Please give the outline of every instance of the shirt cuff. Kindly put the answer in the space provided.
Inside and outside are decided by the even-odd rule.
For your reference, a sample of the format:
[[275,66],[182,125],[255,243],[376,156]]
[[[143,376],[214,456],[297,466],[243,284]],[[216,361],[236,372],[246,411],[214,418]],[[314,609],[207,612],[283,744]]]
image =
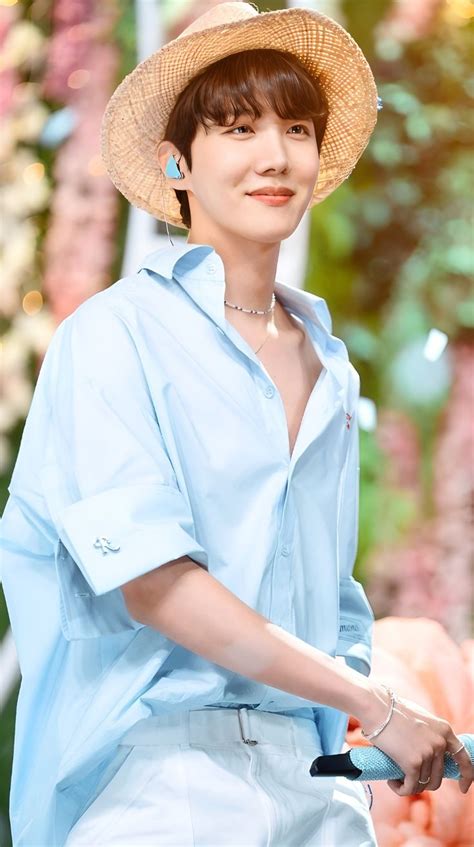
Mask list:
[[192,515],[184,497],[178,489],[166,484],[151,483],[114,488],[81,500],[63,509],[59,516],[61,540],[72,556],[94,593],[100,595],[160,566],[183,556],[189,556],[208,571],[207,553],[195,539]]

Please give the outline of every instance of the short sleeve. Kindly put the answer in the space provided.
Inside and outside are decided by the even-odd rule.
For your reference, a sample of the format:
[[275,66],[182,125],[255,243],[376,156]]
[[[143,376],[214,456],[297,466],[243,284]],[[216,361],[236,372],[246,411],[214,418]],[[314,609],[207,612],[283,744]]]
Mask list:
[[158,418],[134,339],[137,329],[115,312],[98,295],[87,301],[59,326],[49,356],[46,373],[41,374],[48,410],[46,449],[41,469],[43,494],[59,540],[57,562],[63,609],[71,621],[79,604],[92,610],[90,599],[114,591],[125,583],[163,564],[186,555],[208,570],[207,554],[195,537],[193,518],[188,501],[180,489],[161,434]]

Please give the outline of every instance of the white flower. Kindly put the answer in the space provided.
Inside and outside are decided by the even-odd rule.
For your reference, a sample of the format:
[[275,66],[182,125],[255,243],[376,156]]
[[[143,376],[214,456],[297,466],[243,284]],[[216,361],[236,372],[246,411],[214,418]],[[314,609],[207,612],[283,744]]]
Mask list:
[[15,24],[9,31],[3,43],[0,58],[0,70],[5,70],[11,68],[15,68],[22,64],[32,64],[36,62],[40,59],[46,48],[46,41],[39,28],[32,23],[26,20],[21,20]]

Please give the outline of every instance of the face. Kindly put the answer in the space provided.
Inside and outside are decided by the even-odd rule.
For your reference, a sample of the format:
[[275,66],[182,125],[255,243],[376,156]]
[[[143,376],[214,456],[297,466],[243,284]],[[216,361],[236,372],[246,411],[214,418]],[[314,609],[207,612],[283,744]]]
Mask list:
[[[243,115],[230,127],[212,125],[206,130],[200,125],[192,146],[192,174],[188,170],[183,157],[180,162],[180,167],[187,177],[179,182],[179,188],[188,190],[192,221],[191,239],[198,241],[201,232],[265,243],[276,243],[290,236],[296,228],[310,201],[319,171],[319,159],[314,127],[311,120],[282,119],[272,110],[267,109],[258,119]],[[274,201],[250,196],[250,192],[270,186],[289,188],[295,193],[284,201]],[[178,152],[171,146],[164,158],[163,169],[170,151]]]

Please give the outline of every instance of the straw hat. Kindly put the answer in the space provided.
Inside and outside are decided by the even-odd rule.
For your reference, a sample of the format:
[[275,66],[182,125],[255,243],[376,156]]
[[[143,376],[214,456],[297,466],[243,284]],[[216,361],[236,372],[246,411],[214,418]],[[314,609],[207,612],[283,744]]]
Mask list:
[[222,2],[200,16],[178,36],[138,65],[120,84],[110,99],[103,117],[101,137],[102,157],[112,182],[132,204],[149,212],[155,217],[184,228],[176,195],[158,162],[157,145],[162,141],[169,117],[178,96],[197,73],[223,57],[246,50],[272,48],[292,53],[323,86],[328,103],[329,114],[320,154],[320,170],[309,208],[322,201],[348,177],[366,147],[377,120],[378,98],[372,71],[359,46],[345,29],[331,18],[317,11],[298,7],[261,14],[248,2]]

